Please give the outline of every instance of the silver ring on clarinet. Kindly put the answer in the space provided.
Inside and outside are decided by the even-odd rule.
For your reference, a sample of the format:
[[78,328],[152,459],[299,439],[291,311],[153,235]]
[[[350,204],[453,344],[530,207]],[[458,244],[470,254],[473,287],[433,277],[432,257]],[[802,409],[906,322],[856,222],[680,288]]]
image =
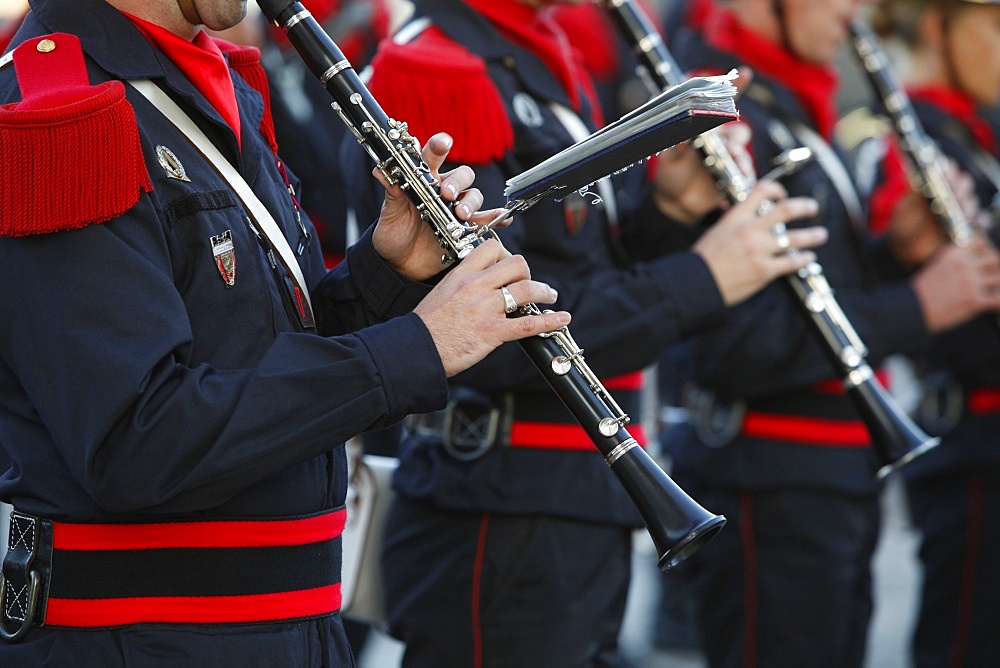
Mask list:
[[504,310],[506,314],[511,314],[518,310],[519,306],[515,299],[513,297],[507,286],[501,286],[501,290],[504,300],[505,306]]
[[785,224],[779,222],[772,227],[772,235],[775,237],[779,253],[783,253],[788,251],[790,247],[790,241]]

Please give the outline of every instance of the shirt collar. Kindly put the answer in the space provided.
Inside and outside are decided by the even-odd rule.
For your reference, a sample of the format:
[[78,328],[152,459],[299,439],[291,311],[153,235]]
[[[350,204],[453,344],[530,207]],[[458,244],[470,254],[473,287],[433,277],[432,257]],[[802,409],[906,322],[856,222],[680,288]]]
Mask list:
[[[191,105],[207,118],[212,119],[224,127],[229,127],[221,116],[192,83],[164,53],[149,42],[146,38],[124,14],[103,0],[29,0],[31,12],[39,23],[49,32],[65,32],[79,35],[84,53],[112,77],[123,80],[146,79],[159,80],[172,92]],[[239,153],[235,136],[232,140],[233,150]]]
[[782,46],[766,39],[751,28],[740,23],[731,12],[714,7],[705,21],[706,40],[714,47],[735,54],[753,69],[785,86],[792,91],[810,116],[818,132],[828,140],[832,137],[838,114],[835,102],[838,79],[835,68],[817,65],[802,61]]

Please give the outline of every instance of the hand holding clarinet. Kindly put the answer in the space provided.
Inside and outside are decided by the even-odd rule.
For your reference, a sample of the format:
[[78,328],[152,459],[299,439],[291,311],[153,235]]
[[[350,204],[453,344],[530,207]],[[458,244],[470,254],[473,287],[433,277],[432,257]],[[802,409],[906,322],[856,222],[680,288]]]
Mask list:
[[[530,280],[530,270],[522,257],[510,255],[498,242],[489,240],[475,249],[439,282],[414,310],[427,327],[436,345],[447,375],[452,376],[473,365],[502,343],[553,331],[570,324],[568,312],[544,312],[530,318],[507,319],[508,308],[507,295],[519,305],[535,302],[545,304],[555,303],[558,294],[547,284]],[[440,242],[400,185],[389,185],[380,170],[374,172],[387,188],[385,201],[372,238],[376,250],[397,272],[412,280],[423,281],[441,273]],[[462,166],[444,174],[437,174],[451,147],[451,138],[443,133],[432,136],[423,148],[422,155],[432,174],[440,183],[441,198],[452,203],[456,218],[473,224],[484,225],[497,219],[497,210],[479,211],[484,196],[472,186],[475,176],[471,168]],[[508,224],[508,219],[497,224]]]

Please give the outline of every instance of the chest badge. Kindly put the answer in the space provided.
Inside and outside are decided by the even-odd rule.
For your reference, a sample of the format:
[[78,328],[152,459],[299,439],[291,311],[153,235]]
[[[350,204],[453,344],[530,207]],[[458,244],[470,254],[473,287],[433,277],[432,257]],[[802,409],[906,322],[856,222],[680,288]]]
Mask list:
[[525,126],[531,128],[536,128],[541,127],[544,123],[544,118],[541,110],[537,102],[529,95],[520,91],[512,99],[512,108],[517,119]]
[[159,163],[164,170],[167,177],[186,182],[191,182],[183,165],[176,155],[168,148],[161,145],[156,145],[156,154]]
[[236,262],[231,230],[227,230],[219,235],[212,236],[210,239],[212,246],[213,254],[216,265],[227,287],[232,287],[235,282],[235,266]]
[[564,213],[566,228],[570,236],[575,236],[581,231],[587,219],[588,210],[590,206],[583,194],[575,191],[563,199]]

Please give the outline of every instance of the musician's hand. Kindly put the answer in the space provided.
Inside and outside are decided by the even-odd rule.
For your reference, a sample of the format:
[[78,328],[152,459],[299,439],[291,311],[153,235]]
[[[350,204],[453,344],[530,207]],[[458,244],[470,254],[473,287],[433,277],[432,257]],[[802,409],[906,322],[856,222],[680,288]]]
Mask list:
[[424,322],[433,338],[448,376],[461,372],[477,362],[502,343],[555,330],[570,323],[570,313],[556,312],[533,316],[507,318],[505,311],[505,297],[501,289],[505,285],[518,305],[529,303],[554,303],[557,298],[556,292],[546,284],[531,280],[527,264],[521,256],[511,256],[496,240],[488,240],[479,245],[418,304],[414,311]]
[[[704,167],[702,154],[688,141],[667,149],[656,156],[655,182],[652,197],[659,210],[665,215],[681,223],[692,223],[708,212],[728,205],[726,198],[716,185],[716,178]],[[753,165],[746,147],[752,134],[747,124],[733,121],[715,129],[714,134],[722,139],[737,165],[744,174],[753,175]]]
[[928,330],[933,333],[952,328],[984,312],[1000,311],[1000,254],[984,237],[977,237],[964,248],[950,243],[944,245],[912,279],[912,284],[919,300]]
[[925,197],[918,192],[911,192],[900,199],[892,215],[887,239],[890,251],[906,266],[915,267],[922,265],[940,249],[943,244],[947,241]]
[[[890,249],[904,265],[915,267],[926,263],[948,240],[926,197],[922,194],[914,191],[901,198],[892,215],[888,240]],[[971,176],[964,172],[951,159],[945,159],[943,167],[947,183],[962,211],[974,230],[979,231],[986,228],[988,215],[979,207],[974,181]]]
[[[380,256],[401,274],[413,280],[423,281],[441,272],[445,267],[441,261],[443,251],[427,222],[422,220],[413,205],[398,185],[388,186],[383,175],[377,169],[372,173],[387,189],[379,219],[373,234],[373,243]],[[423,158],[440,184],[442,198],[449,202],[457,202],[453,210],[458,219],[482,225],[495,218],[499,210],[478,211],[484,198],[478,189],[470,188],[476,176],[470,167],[462,166],[444,174],[437,173],[452,146],[452,138],[443,132],[430,137],[422,149]]]
[[[826,229],[818,226],[787,230],[789,253],[779,249],[778,238],[773,231],[776,224],[816,215],[818,208],[817,202],[810,198],[788,198],[782,186],[775,182],[760,182],[745,201],[733,206],[717,223],[707,230],[692,248],[705,260],[727,305],[733,305],[751,296],[778,276],[794,272],[815,260],[815,253],[804,249],[815,247],[825,242],[828,234]],[[764,200],[774,201],[775,205],[771,211],[762,215],[758,212]]]

